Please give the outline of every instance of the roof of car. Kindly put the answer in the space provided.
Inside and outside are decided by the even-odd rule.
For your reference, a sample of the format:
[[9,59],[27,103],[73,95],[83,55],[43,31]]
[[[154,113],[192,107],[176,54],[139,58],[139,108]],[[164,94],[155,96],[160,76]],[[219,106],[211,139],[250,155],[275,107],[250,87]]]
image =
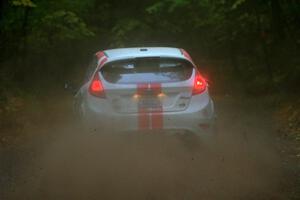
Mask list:
[[110,61],[111,60],[116,60],[129,58],[138,57],[170,57],[185,58],[185,57],[182,52],[181,49],[177,48],[163,47],[141,47],[137,48],[125,48],[111,49],[103,51]]

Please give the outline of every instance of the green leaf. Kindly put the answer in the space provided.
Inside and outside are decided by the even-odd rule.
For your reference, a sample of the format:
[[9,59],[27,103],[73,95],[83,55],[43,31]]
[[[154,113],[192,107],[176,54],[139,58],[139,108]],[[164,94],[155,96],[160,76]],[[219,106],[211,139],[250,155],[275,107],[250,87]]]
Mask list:
[[51,45],[58,42],[67,40],[71,40],[84,38],[94,36],[95,34],[87,28],[87,26],[82,19],[78,17],[75,13],[68,11],[60,10],[53,13],[47,15],[42,18],[40,24],[33,31],[32,40],[45,45]]
[[189,3],[189,0],[170,0],[171,5],[168,10],[169,12],[173,12],[176,8],[185,6],[186,5]]
[[234,10],[238,8],[238,7],[246,2],[246,0],[236,0],[232,6],[231,9]]
[[11,4],[14,6],[23,7],[27,7],[32,8],[36,7],[36,3],[35,5],[31,0],[11,0]]
[[156,13],[161,11],[164,6],[165,3],[162,1],[160,2],[158,2],[154,4],[147,8],[146,7],[146,12],[150,13],[151,14]]

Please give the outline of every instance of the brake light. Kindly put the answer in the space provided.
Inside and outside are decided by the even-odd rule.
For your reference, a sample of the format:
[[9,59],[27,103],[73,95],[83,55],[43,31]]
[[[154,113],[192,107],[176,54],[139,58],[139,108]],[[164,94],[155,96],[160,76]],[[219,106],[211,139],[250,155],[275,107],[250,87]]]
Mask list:
[[194,81],[194,87],[192,93],[194,95],[200,94],[204,92],[206,90],[207,84],[206,80],[204,79],[198,71],[196,71],[196,73]]
[[105,95],[103,86],[99,77],[98,73],[96,73],[89,87],[89,91],[91,95],[102,98],[105,98]]

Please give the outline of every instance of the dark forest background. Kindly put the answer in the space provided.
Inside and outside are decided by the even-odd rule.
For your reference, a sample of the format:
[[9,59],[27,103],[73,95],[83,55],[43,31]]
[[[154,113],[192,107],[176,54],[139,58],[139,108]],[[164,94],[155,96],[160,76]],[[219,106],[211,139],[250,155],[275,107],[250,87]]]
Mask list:
[[150,0],[52,0],[0,0],[0,94],[2,103],[6,101],[9,96],[20,95],[36,94],[49,90],[54,87],[60,87],[68,80],[79,81],[92,55],[98,50],[110,48],[142,46],[168,46],[181,47],[189,51],[201,70],[205,73],[215,91],[220,92],[226,92],[231,87],[239,87],[247,93],[256,95],[277,92],[282,93],[299,91],[300,79],[300,2],[295,0]]
[[[68,82],[78,86],[82,83],[88,65],[96,51],[112,48],[146,46],[167,46],[183,48],[190,53],[203,76],[207,78],[218,116],[218,123],[224,132],[225,146],[242,154],[233,154],[244,158],[250,155],[242,152],[253,152],[249,158],[256,162],[267,163],[264,156],[269,157],[268,151],[264,152],[269,146],[260,147],[262,136],[267,135],[274,139],[274,146],[278,146],[278,153],[282,158],[282,165],[286,175],[278,184],[278,194],[283,195],[281,199],[300,199],[300,169],[300,52],[300,0],[0,0],[0,189],[9,188],[15,193],[15,172],[22,173],[23,167],[45,173],[27,164],[43,151],[31,144],[36,143],[42,146],[59,140],[57,136],[68,129],[69,124],[73,125],[77,122],[72,112],[73,95],[64,90],[64,84]],[[239,162],[226,165],[234,171],[245,169],[250,179],[245,182],[252,183],[252,173],[244,168],[243,159]],[[276,199],[271,190],[265,190],[264,194],[270,194],[269,199]],[[229,173],[228,186],[236,178]],[[267,171],[271,171],[279,167],[273,165]],[[66,144],[73,142],[68,135]],[[33,172],[28,179],[35,181]],[[233,148],[228,146],[235,143],[239,144]],[[244,182],[234,184],[243,186]],[[182,158],[177,162],[182,164]]]

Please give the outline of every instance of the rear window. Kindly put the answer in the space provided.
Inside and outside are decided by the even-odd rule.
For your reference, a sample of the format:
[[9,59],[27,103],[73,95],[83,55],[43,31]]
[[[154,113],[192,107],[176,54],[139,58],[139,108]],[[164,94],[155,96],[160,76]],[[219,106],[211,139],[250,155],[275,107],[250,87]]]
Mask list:
[[168,58],[136,58],[134,59],[130,59],[117,61],[106,64],[101,70],[102,75],[106,81],[113,83],[124,83],[122,84],[130,83],[145,82],[149,83],[154,82],[161,82],[159,83],[168,82],[175,82],[182,81],[186,80],[190,78],[192,74],[193,68],[192,64],[187,61],[182,59]]

